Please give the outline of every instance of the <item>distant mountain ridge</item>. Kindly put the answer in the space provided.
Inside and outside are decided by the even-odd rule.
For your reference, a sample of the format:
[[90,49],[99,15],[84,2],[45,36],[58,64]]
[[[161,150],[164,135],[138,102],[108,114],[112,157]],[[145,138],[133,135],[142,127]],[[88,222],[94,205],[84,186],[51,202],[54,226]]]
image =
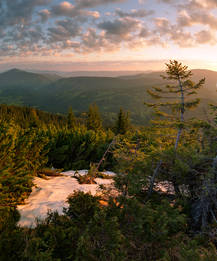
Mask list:
[[[56,75],[60,77],[66,78],[75,77],[119,77],[127,75],[134,75],[139,74],[152,72],[150,70],[148,71],[106,71],[59,71],[43,70],[25,69],[17,69],[19,70],[33,73],[37,74],[48,75]],[[0,72],[1,74],[1,70]]]
[[[121,107],[130,112],[134,123],[143,124],[152,117],[150,109],[146,108],[143,102],[150,102],[151,100],[146,91],[153,86],[161,86],[165,85],[165,81],[160,76],[163,72],[138,73],[134,75],[130,75],[114,77],[100,77],[86,76],[63,78],[55,74],[43,74],[28,72],[16,69],[13,69],[0,74],[0,103],[20,105],[33,106],[46,111],[61,113],[66,113],[70,105],[76,114],[87,111],[89,104],[95,102],[99,107],[103,115],[110,121],[112,121]],[[206,82],[205,87],[199,90],[198,96],[201,100],[201,105],[192,115],[196,114],[203,118],[204,111],[208,111],[209,103],[217,103],[217,97],[216,87],[217,79],[217,72],[202,69],[192,70],[193,76],[193,80],[197,81],[205,76]]]
[[36,88],[40,87],[44,85],[45,86],[59,79],[60,77],[53,75],[39,74],[28,72],[14,68],[8,71],[1,73],[0,74],[0,89],[5,88],[17,86],[24,88],[27,87]]

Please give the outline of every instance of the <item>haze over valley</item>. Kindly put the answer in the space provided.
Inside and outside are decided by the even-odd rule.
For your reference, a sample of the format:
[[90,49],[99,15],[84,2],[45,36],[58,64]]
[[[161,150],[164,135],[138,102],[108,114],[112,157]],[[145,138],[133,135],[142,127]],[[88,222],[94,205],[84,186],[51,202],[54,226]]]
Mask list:
[[[71,106],[76,116],[88,110],[89,104],[96,103],[104,117],[111,122],[115,117],[121,107],[125,110],[130,112],[130,116],[135,124],[145,124],[152,118],[150,109],[145,106],[143,102],[152,102],[151,98],[146,91],[153,86],[161,86],[165,85],[165,81],[160,76],[164,72],[148,72],[132,74],[133,73],[115,77],[97,77],[91,76],[69,77],[62,77],[56,74],[50,73],[32,73],[16,69],[13,69],[0,74],[0,103],[17,105],[32,106],[36,108],[50,112],[66,114]],[[217,81],[217,72],[208,70],[196,70],[192,70],[193,78],[195,82],[204,77],[206,78],[206,82],[204,86],[195,97],[198,97],[202,100],[197,111],[191,111],[188,116],[190,117],[196,115],[203,119],[207,117],[209,109],[209,104],[215,104],[217,99],[216,85]]]

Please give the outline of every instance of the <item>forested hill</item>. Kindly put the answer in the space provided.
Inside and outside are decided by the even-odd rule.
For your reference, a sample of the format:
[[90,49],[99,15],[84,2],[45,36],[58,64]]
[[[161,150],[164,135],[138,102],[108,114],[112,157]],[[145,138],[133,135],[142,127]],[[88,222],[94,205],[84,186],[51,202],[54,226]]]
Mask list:
[[9,106],[1,103],[0,108],[0,120],[3,122],[7,122],[12,121],[23,128],[27,128],[32,125],[34,128],[36,125],[41,126],[45,125],[47,126],[51,124],[55,125],[57,127],[65,127],[67,124],[67,117],[63,115],[46,112],[30,107],[20,106],[11,105]]
[[37,89],[43,86],[45,86],[59,79],[60,77],[54,74],[38,74],[24,71],[16,69],[12,69],[8,71],[0,74],[0,88],[2,89],[6,89],[15,87],[22,88]]
[[[166,91],[159,87],[149,91],[157,105],[165,106],[172,112],[171,117],[166,116],[145,127],[134,126],[130,122],[128,113],[121,108],[113,125],[104,126],[97,105],[89,103],[95,100],[101,106],[101,110],[109,111],[123,104],[136,115],[141,101],[141,111],[147,111],[143,101],[148,99],[145,90],[153,85],[160,86],[165,83],[158,74],[138,75],[127,79],[117,78],[97,78],[81,77],[58,80],[36,88],[26,85],[20,99],[32,98],[31,102],[43,106],[47,105],[50,110],[60,110],[61,106],[71,105],[84,111],[83,103],[90,108],[80,117],[76,117],[70,107],[67,116],[42,111],[35,108],[10,105],[0,105],[0,261],[34,261],[99,260],[103,260],[135,261],[172,260],[217,261],[217,203],[217,106],[212,108],[215,119],[211,121],[185,120],[189,109],[198,103],[190,98],[198,88],[204,84],[204,79],[195,85],[188,79],[189,75],[185,66],[174,60],[167,65],[167,77],[175,80],[178,85]],[[36,219],[35,227],[22,227],[16,207],[25,203],[27,198],[26,212],[32,218],[39,208],[53,208],[54,212],[49,211],[46,220]],[[207,86],[198,94],[202,98],[202,109],[194,109],[201,118],[203,105],[208,107],[208,101],[215,100],[215,73],[207,71],[195,71],[195,77],[211,75],[207,81]],[[60,192],[68,204],[61,204],[62,198],[55,197],[53,192],[59,189],[61,184],[70,188],[72,194],[68,196],[64,191]],[[105,170],[115,171],[116,175],[113,180],[101,182],[99,178],[109,178],[101,172]],[[168,103],[159,94],[178,96],[179,103]],[[88,187],[90,191],[96,184],[101,184],[95,196],[82,192]],[[75,176],[59,173],[63,171],[88,169],[85,175],[80,175],[78,171],[73,172]],[[72,183],[80,183],[82,191],[73,191]],[[46,193],[37,181],[44,177],[43,181],[48,189]],[[32,195],[39,197],[37,208],[34,207]],[[26,74],[24,72],[12,71],[13,76]],[[22,87],[10,85],[12,89],[19,91]],[[185,99],[180,100],[179,94],[184,93]],[[177,122],[177,110],[180,115]],[[39,185],[33,189],[34,183]],[[20,214],[24,217],[20,206]]]
[[[146,90],[153,86],[162,86],[166,84],[164,80],[160,77],[161,72],[157,72],[138,74],[133,76],[111,77],[80,77],[62,78],[54,74],[43,74],[31,73],[15,69],[0,74],[0,103],[21,105],[32,106],[49,112],[66,113],[71,105],[74,112],[78,114],[88,110],[89,104],[94,102],[98,105],[103,116],[111,122],[121,107],[125,110],[130,111],[133,122],[137,124],[145,124],[151,117],[151,110],[144,106],[144,102],[151,102],[150,97],[147,93]],[[197,81],[205,76],[207,84],[200,90],[198,95],[202,102],[196,112],[192,111],[191,117],[196,115],[202,118],[207,117],[208,105],[216,102],[217,98],[216,86],[217,78],[217,72],[206,70],[192,70],[193,74],[193,80]]]

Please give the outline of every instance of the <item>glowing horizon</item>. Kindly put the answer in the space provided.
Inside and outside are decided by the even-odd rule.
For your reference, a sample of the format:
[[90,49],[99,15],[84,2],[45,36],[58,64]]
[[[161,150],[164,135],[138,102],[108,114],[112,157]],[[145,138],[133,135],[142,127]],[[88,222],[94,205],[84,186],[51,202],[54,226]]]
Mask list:
[[175,1],[167,0],[72,0],[65,1],[57,0],[26,0],[17,1],[3,0],[0,4],[0,71],[16,67],[22,69],[73,71],[121,71],[136,71],[161,70],[165,68],[164,63],[172,59],[176,59],[188,65],[190,69],[207,69],[217,71],[217,1],[209,0],[179,0]]
[[[24,62],[0,64],[0,70],[1,72],[16,68],[22,70],[30,70],[47,71],[72,72],[72,71],[76,72],[86,71],[92,72],[97,71],[95,72],[102,71],[100,72],[107,71],[123,71],[127,72],[127,71],[131,72],[136,71],[134,72],[153,71],[161,71],[165,70],[165,64],[170,60],[160,60],[158,61],[116,61],[94,62],[73,62],[75,63],[68,62],[54,63],[46,62],[40,63],[42,62]],[[207,61],[198,61],[178,60],[188,66],[190,70],[197,69],[204,69],[213,71],[217,71],[217,62]]]

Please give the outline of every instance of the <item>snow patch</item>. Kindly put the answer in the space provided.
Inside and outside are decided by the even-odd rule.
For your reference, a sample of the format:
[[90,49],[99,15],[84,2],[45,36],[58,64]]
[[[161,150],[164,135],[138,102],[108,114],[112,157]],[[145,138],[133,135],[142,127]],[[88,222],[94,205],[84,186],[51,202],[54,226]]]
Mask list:
[[[48,210],[54,211],[58,211],[59,215],[63,213],[63,207],[67,207],[67,197],[75,191],[79,190],[85,192],[85,193],[89,192],[93,195],[99,194],[99,185],[112,185],[113,181],[112,179],[106,179],[96,178],[95,180],[98,184],[79,184],[77,180],[74,177],[75,171],[69,171],[61,173],[65,176],[51,177],[48,179],[35,178],[34,181],[35,186],[32,191],[28,199],[26,200],[24,205],[19,205],[18,210],[21,216],[19,223],[20,226],[34,227],[35,225],[36,218],[44,219],[47,215]],[[83,175],[87,174],[87,170],[78,171],[78,174]],[[115,173],[111,172],[102,172],[107,175],[115,176]]]

